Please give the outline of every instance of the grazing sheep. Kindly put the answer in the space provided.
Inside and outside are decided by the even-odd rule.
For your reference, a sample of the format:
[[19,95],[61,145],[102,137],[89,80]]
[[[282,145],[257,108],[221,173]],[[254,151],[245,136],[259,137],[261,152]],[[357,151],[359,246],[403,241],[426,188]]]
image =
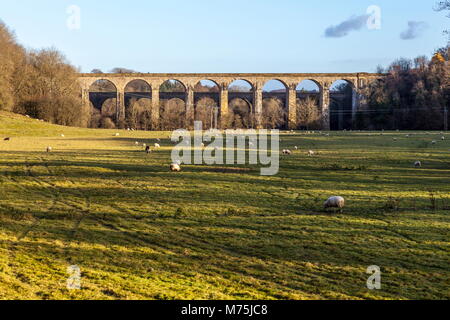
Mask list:
[[339,209],[340,213],[341,212],[345,205],[345,200],[343,197],[337,196],[333,196],[335,197],[331,197],[326,201],[324,203],[324,209],[333,208]]
[[53,150],[51,146],[48,146],[46,149],[46,150],[48,153],[52,151]]
[[119,133],[115,133],[114,137],[115,135],[117,137],[121,135]]
[[64,138],[66,136],[64,134],[60,134],[62,135],[60,136]]
[[433,145],[435,145],[437,143],[434,139],[431,143]]
[[311,150],[308,151],[308,156],[314,156],[315,154],[315,152]]
[[10,141],[10,139],[11,138],[8,137],[4,138],[4,141]]
[[155,149],[157,149],[161,148],[160,144],[156,143],[154,145]]
[[298,150],[298,146],[295,146],[294,149],[297,150]]
[[292,153],[290,150],[286,149],[285,148],[282,152],[283,155],[291,155]]
[[136,141],[135,144],[137,147],[139,144],[139,142]]
[[422,165],[421,161],[415,161],[414,166],[417,168],[421,168],[422,166]]
[[145,150],[147,154],[151,153],[151,151],[150,146],[146,146]]
[[175,172],[180,172],[181,170],[181,166],[179,164],[175,163],[174,163],[170,165],[170,171]]
[[441,140],[444,141],[445,139],[444,135],[443,137],[442,135]]

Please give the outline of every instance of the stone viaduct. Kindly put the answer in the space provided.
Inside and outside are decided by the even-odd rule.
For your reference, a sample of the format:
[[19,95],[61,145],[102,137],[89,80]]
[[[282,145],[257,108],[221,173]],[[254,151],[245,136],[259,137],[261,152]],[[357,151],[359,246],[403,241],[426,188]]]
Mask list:
[[263,96],[263,87],[269,80],[277,80],[285,85],[286,91],[282,93],[288,116],[288,127],[293,129],[296,125],[298,86],[303,80],[312,80],[319,88],[319,106],[322,116],[324,129],[330,129],[330,89],[333,83],[339,80],[343,80],[350,84],[353,90],[352,103],[352,114],[354,115],[362,103],[361,90],[373,81],[382,78],[383,74],[361,73],[350,73],[328,74],[324,73],[316,74],[307,73],[253,74],[248,73],[228,74],[146,74],[135,73],[131,74],[80,74],[78,79],[82,90],[83,105],[90,105],[90,88],[97,80],[106,80],[112,83],[116,89],[115,96],[117,103],[117,111],[118,119],[125,117],[125,89],[128,84],[135,80],[145,81],[151,89],[150,97],[152,101],[152,122],[157,123],[159,119],[160,100],[168,98],[169,93],[160,92],[161,85],[168,80],[177,80],[185,86],[185,93],[174,93],[174,97],[183,98],[186,108],[187,121],[193,121],[194,117],[195,95],[197,94],[194,89],[195,85],[204,79],[214,82],[218,88],[217,98],[221,116],[227,115],[229,109],[229,101],[231,96],[237,94],[228,91],[229,87],[235,80],[244,80],[252,86],[251,97],[251,102],[257,120],[262,116]]

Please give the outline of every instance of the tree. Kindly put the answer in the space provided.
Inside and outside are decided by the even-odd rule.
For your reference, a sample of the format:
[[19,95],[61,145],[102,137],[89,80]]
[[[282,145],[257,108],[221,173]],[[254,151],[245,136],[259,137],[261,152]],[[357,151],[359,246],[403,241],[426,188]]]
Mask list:
[[[436,10],[439,11],[450,11],[450,0],[443,0],[445,1],[440,1],[437,3]],[[449,34],[450,37],[450,31],[448,30],[444,31],[444,33]],[[446,16],[450,18],[450,13]]]
[[37,51],[32,51],[27,54],[26,62],[22,67],[23,69],[21,85],[16,87],[17,103],[16,111],[25,112],[33,117],[40,118],[53,123],[64,125],[80,126],[84,127],[88,125],[90,110],[83,110],[80,95],[81,90],[77,82],[78,72],[75,68],[68,63],[66,59],[61,53],[54,49],[44,49]]
[[0,21],[0,110],[13,110],[15,103],[15,81],[19,81],[22,75],[18,74],[18,64],[23,62],[25,55],[25,50],[19,45],[17,43],[14,35],[3,22]]
[[162,101],[160,109],[160,129],[163,130],[170,131],[168,130],[186,129],[186,108],[185,103],[183,100],[175,98],[176,99],[171,99],[167,101]]
[[317,104],[316,100],[310,97],[305,98],[307,99],[297,99],[297,127],[303,127],[307,130],[314,129],[320,129],[321,127],[320,121],[321,117]]
[[112,73],[127,74],[137,73],[137,72],[131,69],[124,68],[120,67],[115,67],[117,68],[113,68],[110,72]]
[[286,112],[282,105],[281,101],[275,98],[270,98],[268,99],[264,99],[263,103],[262,126],[268,129],[273,129],[280,128],[284,126],[286,122]]

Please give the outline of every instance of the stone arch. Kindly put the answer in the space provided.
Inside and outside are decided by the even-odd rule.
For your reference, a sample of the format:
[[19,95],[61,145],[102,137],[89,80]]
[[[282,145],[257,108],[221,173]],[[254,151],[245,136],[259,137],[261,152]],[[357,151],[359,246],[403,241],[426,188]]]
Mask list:
[[100,110],[104,102],[108,99],[113,98],[117,98],[118,90],[116,84],[109,80],[105,79],[98,79],[91,84],[88,89],[89,93],[89,98],[90,102],[94,105],[94,107]]
[[[231,92],[254,92],[255,90],[255,85],[250,81],[246,79],[233,79],[228,85],[228,91]],[[244,87],[245,83],[246,84],[250,87],[250,90],[240,90],[239,87]]]
[[288,122],[288,85],[284,81],[276,79],[272,79],[265,82],[262,86],[262,116],[260,122],[261,126],[268,129],[283,129],[287,128]]
[[324,88],[324,84],[315,79],[302,79],[296,86],[296,126],[301,129],[306,129],[306,130],[323,128],[323,120],[321,100]]
[[255,85],[248,80],[244,79],[235,79],[228,84],[228,113],[230,113],[229,117],[233,117],[231,108],[232,106],[231,102],[238,98],[242,100],[249,105],[249,110],[250,108],[253,117],[255,111],[254,102]]
[[218,83],[216,81],[207,79],[204,79],[199,81],[193,86],[194,96],[194,106],[196,106],[199,101],[205,98],[209,98],[213,100],[214,100],[216,106],[219,106],[220,102],[220,87]]
[[125,120],[126,127],[141,130],[148,130],[152,128],[152,87],[148,82],[142,79],[134,79],[127,83],[124,88]]
[[356,94],[355,83],[348,79],[336,79],[330,86],[330,130],[336,130],[351,129],[352,125],[353,115],[356,110]]
[[177,79],[168,79],[161,83],[159,90],[161,92],[187,92],[187,85],[185,84],[181,81]]

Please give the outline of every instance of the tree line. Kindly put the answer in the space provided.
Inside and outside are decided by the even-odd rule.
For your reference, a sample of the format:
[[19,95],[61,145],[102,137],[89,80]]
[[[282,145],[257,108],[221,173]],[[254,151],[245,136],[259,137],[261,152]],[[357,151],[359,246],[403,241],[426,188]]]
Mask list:
[[450,104],[448,79],[450,74],[449,69],[449,47],[438,49],[431,60],[424,56],[413,59],[399,59],[390,65],[387,69],[379,68],[378,72],[387,73],[385,78],[372,84],[361,93],[365,99],[363,108],[357,113],[354,127],[360,129],[389,129],[412,130],[444,130],[445,117],[449,117],[446,110]]
[[81,90],[77,83],[77,76],[78,70],[69,63],[62,53],[53,48],[36,50],[29,50],[17,43],[14,33],[0,20],[0,109],[28,115],[32,117],[63,125],[86,127],[89,121],[89,110],[83,110],[80,94]]

